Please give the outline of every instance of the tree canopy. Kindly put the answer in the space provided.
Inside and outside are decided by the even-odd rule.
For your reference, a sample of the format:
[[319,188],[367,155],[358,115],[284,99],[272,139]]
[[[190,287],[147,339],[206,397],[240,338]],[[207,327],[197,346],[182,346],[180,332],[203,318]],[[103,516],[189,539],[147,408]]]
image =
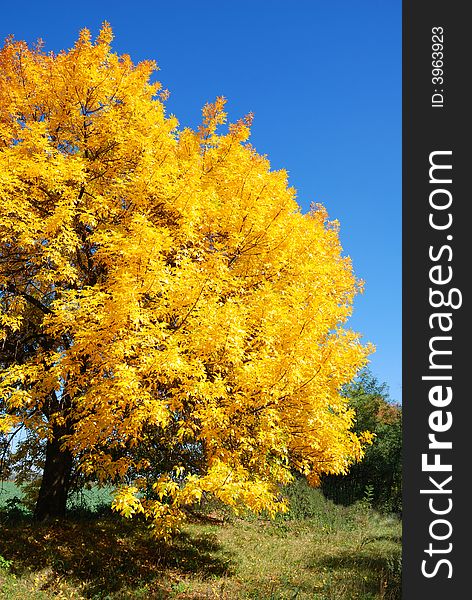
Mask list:
[[[224,98],[204,106],[202,124],[196,131],[179,127],[177,119],[165,113],[165,95],[152,77],[156,66],[150,61],[134,65],[129,57],[111,52],[112,31],[106,23],[95,41],[84,29],[72,49],[55,54],[9,38],[0,52],[0,221],[1,427],[7,436],[21,426],[46,442],[46,460],[36,516],[42,518],[64,509],[72,461],[84,473],[119,485],[113,506],[127,516],[142,512],[154,522],[157,535],[167,535],[182,517],[182,507],[209,493],[232,506],[273,512],[286,509],[277,484],[289,482],[293,468],[317,485],[321,473],[343,473],[361,456],[369,435],[352,431],[353,414],[340,390],[365,365],[371,348],[346,326],[355,294],[362,288],[340,246],[338,226],[319,204],[303,215],[284,171],[274,169],[249,143],[251,114],[221,131],[226,119]],[[165,467],[156,468],[155,453],[145,451],[150,442],[166,456]]]

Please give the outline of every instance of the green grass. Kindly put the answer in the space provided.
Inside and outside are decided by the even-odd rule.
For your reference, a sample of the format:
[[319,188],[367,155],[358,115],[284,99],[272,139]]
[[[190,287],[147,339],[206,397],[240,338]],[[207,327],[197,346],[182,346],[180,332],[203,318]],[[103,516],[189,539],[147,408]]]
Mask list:
[[55,598],[117,600],[126,598],[200,600],[206,599],[301,600],[392,600],[400,598],[401,556],[401,524],[398,519],[379,515],[363,504],[348,508],[335,505],[325,500],[319,492],[299,486],[292,491],[293,513],[291,517],[280,517],[274,521],[254,518],[235,518],[214,506],[187,525],[171,546],[152,540],[144,523],[123,520],[115,516],[70,519],[66,522],[41,525],[27,519],[4,521],[0,545],[0,598],[38,600]]
[[0,509],[4,508],[7,504],[7,501],[15,497],[15,496],[20,497],[22,496],[22,493],[18,486],[13,482],[9,481],[2,481],[0,484]]

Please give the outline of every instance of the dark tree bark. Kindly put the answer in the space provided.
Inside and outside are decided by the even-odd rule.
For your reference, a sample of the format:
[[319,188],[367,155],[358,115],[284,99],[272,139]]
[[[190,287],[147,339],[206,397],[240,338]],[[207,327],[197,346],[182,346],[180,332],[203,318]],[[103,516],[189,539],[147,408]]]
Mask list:
[[48,441],[46,447],[46,457],[42,480],[34,515],[36,520],[41,521],[47,521],[65,517],[67,499],[69,490],[72,468],[72,455],[69,450],[60,448],[62,444],[60,432]]

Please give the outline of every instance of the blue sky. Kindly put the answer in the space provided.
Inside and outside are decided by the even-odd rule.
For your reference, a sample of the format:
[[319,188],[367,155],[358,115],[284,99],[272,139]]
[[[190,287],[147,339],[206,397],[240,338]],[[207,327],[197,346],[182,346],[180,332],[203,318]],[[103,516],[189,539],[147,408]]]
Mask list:
[[114,50],[130,54],[133,60],[155,59],[160,67],[158,78],[171,93],[167,106],[183,125],[195,126],[199,123],[202,105],[220,95],[227,97],[229,118],[234,120],[251,111],[255,114],[251,141],[260,153],[267,154],[274,168],[286,168],[292,185],[298,190],[298,201],[305,211],[312,201],[324,203],[331,218],[340,220],[343,249],[352,259],[356,275],[365,281],[365,293],[356,300],[351,326],[378,347],[370,365],[374,374],[389,385],[391,398],[401,401],[401,0],[256,0],[114,1],[104,0],[82,9],[80,3],[32,1],[3,5],[0,32],[1,39],[12,33],[19,39],[34,41],[41,36],[49,50],[71,48],[80,29],[87,26],[95,35],[104,19],[110,22],[115,32]]

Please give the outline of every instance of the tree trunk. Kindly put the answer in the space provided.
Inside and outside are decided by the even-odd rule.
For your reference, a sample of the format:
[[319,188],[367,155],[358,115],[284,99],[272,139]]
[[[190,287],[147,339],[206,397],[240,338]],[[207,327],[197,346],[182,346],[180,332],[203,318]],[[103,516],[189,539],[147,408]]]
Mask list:
[[61,449],[61,435],[55,435],[52,440],[48,440],[46,448],[46,457],[42,480],[34,515],[36,520],[43,521],[51,520],[65,517],[67,498],[69,489],[72,467],[72,456],[69,450],[65,449]]

